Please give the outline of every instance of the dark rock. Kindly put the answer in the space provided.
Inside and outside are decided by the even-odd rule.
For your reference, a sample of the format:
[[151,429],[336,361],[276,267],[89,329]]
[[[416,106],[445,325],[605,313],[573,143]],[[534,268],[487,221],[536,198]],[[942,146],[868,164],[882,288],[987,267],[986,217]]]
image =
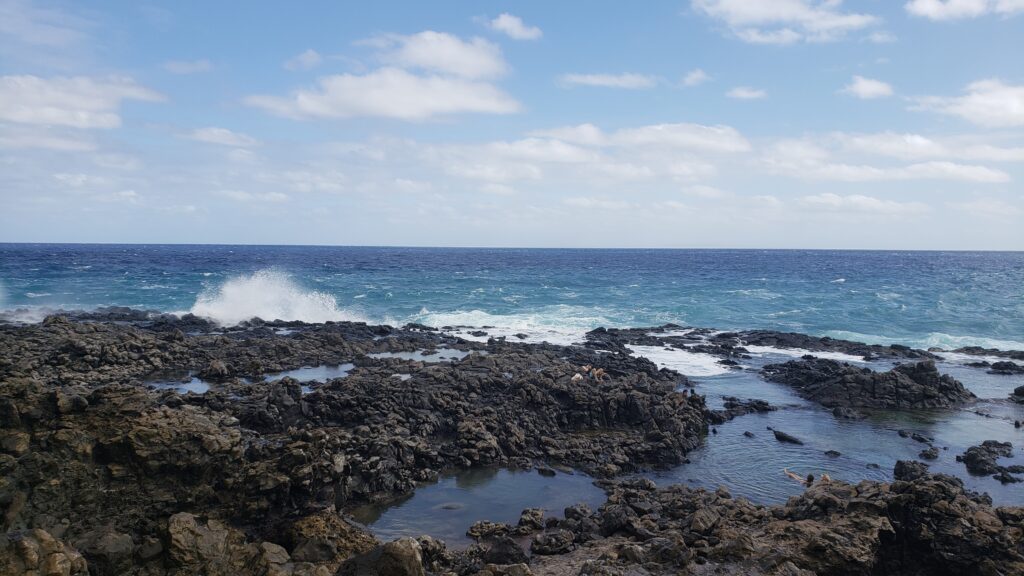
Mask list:
[[776,439],[781,442],[795,444],[799,445],[803,445],[803,441],[787,433],[777,430],[773,430],[773,433]]
[[928,360],[913,364],[900,365],[887,372],[877,372],[828,359],[814,359],[794,361],[766,366],[761,370],[766,379],[791,386],[803,398],[817,402],[829,408],[842,407],[884,408],[891,409],[932,408],[945,408],[959,405],[976,398],[960,382],[949,376],[939,374],[933,361]]
[[425,570],[423,566],[422,551],[420,544],[417,540],[410,538],[402,538],[375,548],[367,553],[351,558],[342,565],[338,572],[338,576],[425,576]]
[[553,531],[538,534],[534,537],[531,544],[531,551],[535,554],[546,555],[563,554],[573,549],[575,537],[571,531],[558,529]]
[[529,563],[529,559],[527,555],[519,545],[514,540],[507,536],[500,536],[494,540],[490,546],[482,556],[483,561],[490,564],[506,565],[511,564]]

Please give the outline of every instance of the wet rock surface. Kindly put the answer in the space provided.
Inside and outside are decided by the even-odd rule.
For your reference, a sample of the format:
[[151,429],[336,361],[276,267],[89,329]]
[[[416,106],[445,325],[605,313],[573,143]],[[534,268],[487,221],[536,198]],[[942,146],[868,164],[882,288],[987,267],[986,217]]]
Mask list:
[[[756,574],[834,574],[947,575],[968,573],[991,574],[1016,574],[1024,570],[1024,508],[993,508],[986,497],[965,491],[959,480],[948,476],[930,474],[922,463],[898,462],[893,483],[820,481],[779,507],[760,506],[732,496],[725,489],[711,491],[678,485],[661,488],[646,480],[627,480],[602,483],[609,495],[607,503],[597,510],[569,508],[558,522],[533,536],[534,555],[529,560],[529,573],[540,575],[571,574]],[[485,573],[484,550],[472,549],[450,554],[443,568],[458,574]]]
[[[406,494],[445,470],[478,466],[569,466],[599,477],[677,465],[708,431],[704,398],[675,391],[683,376],[632,356],[545,345],[466,342],[431,331],[347,323],[312,325],[253,321],[234,329],[216,329],[192,317],[181,319],[118,310],[81,316],[53,316],[38,325],[0,327],[0,509],[9,544],[2,560],[19,570],[33,570],[12,542],[31,542],[18,534],[49,534],[72,566],[86,560],[93,574],[331,574],[348,559],[374,552],[375,538],[343,518],[346,507]],[[294,379],[266,380],[264,374],[301,367],[352,362],[357,366],[348,376],[326,382],[307,394]],[[170,371],[203,374],[211,386],[205,394],[184,394],[147,385],[151,375]],[[460,361],[435,363],[368,356],[373,353],[457,348],[470,353]],[[407,381],[390,377],[397,372],[412,375]],[[384,557],[408,556],[406,547]],[[540,521],[527,516],[524,526]]]
[[[398,328],[351,323],[248,322],[226,330],[199,318],[112,309],[52,317],[37,325],[0,327],[0,574],[261,575],[286,576],[472,574],[955,574],[970,570],[985,574],[1024,573],[1024,509],[995,507],[951,477],[930,474],[919,462],[898,464],[895,483],[817,483],[782,507],[758,506],[727,493],[674,486],[659,489],[647,480],[615,480],[623,474],[678,465],[709,433],[708,424],[773,407],[759,400],[729,398],[723,411],[708,411],[703,398],[686,390],[687,378],[629,353],[624,344],[646,338],[639,331],[595,331],[585,346],[566,347],[502,341],[468,342],[417,325]],[[470,531],[478,543],[458,552],[427,536],[382,543],[344,515],[351,506],[403,496],[445,471],[476,466],[583,470],[600,479],[609,500],[595,511],[582,505],[565,508],[561,517],[527,508],[516,525],[479,522]],[[919,351],[764,332],[707,333],[691,343],[724,357],[743,357],[742,342],[918,359]],[[850,372],[851,380],[906,387],[894,393],[900,407],[958,399],[957,387],[922,363],[878,375]],[[300,381],[265,376],[304,366],[355,364],[348,374],[304,390]],[[152,386],[154,376],[166,373],[202,375],[210,387],[203,395]],[[370,357],[372,353],[461,349],[464,359],[440,362]],[[918,389],[938,387],[937,397]]]
[[933,361],[927,360],[916,363],[900,365],[886,372],[878,372],[830,359],[811,358],[767,365],[762,370],[762,374],[767,380],[791,386],[800,396],[829,408],[879,408],[898,409],[945,408],[960,405],[976,399],[957,379],[939,373]]
[[996,461],[1000,458],[1005,458],[1013,456],[1013,447],[1011,443],[992,440],[986,440],[981,445],[969,447],[964,454],[957,456],[957,461],[963,462],[970,474],[992,476],[1005,484],[1023,482],[1024,478],[1014,475],[1024,473],[1024,466],[1020,465],[1006,466],[999,465]]
[[749,358],[750,352],[744,346],[758,346],[819,352],[840,353],[870,359],[898,359],[911,360],[938,359],[936,355],[930,352],[899,345],[881,346],[825,337],[815,337],[803,334],[761,330],[723,332],[707,328],[686,327],[672,324],[657,327],[620,329],[599,328],[586,334],[586,346],[598,349],[627,351],[626,345],[655,346],[666,346],[719,356],[724,359]]

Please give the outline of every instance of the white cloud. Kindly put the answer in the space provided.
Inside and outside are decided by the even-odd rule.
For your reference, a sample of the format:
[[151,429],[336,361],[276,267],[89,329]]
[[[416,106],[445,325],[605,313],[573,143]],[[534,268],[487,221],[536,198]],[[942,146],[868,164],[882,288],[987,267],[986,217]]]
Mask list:
[[437,116],[464,113],[510,114],[521,109],[518,102],[491,84],[468,79],[437,76],[421,76],[396,68],[384,68],[364,75],[343,74],[320,78],[315,87],[297,90],[285,97],[271,96],[250,96],[245,99],[245,103],[282,116],[299,119],[320,118],[383,117],[416,121]]
[[491,29],[503,33],[516,40],[535,40],[540,38],[543,34],[540,28],[533,26],[529,26],[525,25],[521,18],[507,13],[503,13],[489,22],[488,24]]
[[911,0],[904,5],[907,12],[913,15],[933,20],[952,20],[974,18],[989,14],[997,14],[1007,16],[1020,12],[1024,12],[1024,1],[1020,0]]
[[730,98],[744,100],[753,100],[766,98],[767,94],[764,90],[741,86],[731,89],[725,95]]
[[596,87],[604,87],[628,89],[644,89],[654,87],[658,80],[652,76],[633,73],[611,74],[585,74],[571,73],[559,76],[559,82],[564,85],[574,85]]
[[0,5],[0,36],[14,42],[37,47],[62,48],[71,46],[85,39],[82,30],[87,24],[84,20],[61,10],[42,8],[26,0],[1,0]]
[[309,70],[319,65],[322,61],[322,56],[316,51],[312,49],[308,49],[303,52],[284,62],[284,68],[291,71],[302,70]]
[[286,201],[290,198],[285,194],[278,192],[254,193],[238,190],[222,190],[217,192],[218,195],[240,202],[244,202],[248,203],[255,202],[277,203]]
[[79,152],[96,150],[97,145],[90,136],[84,134],[52,129],[46,127],[34,126],[0,124],[0,149],[36,149],[69,152]]
[[885,82],[856,75],[852,79],[850,83],[843,88],[842,92],[856,97],[862,99],[874,99],[887,97],[893,95],[893,90],[891,86]]
[[916,99],[916,105],[911,109],[933,111],[950,115],[958,116],[978,125],[995,128],[1024,126],[1024,86],[1008,85],[997,79],[989,79],[974,82],[968,85],[963,96],[955,97],[925,97]]
[[816,210],[841,213],[866,213],[880,215],[912,215],[924,213],[929,211],[929,206],[919,202],[898,202],[859,194],[847,195],[841,195],[833,193],[824,193],[820,194],[803,196],[799,200],[804,207]]
[[124,190],[113,192],[95,195],[92,198],[97,201],[107,203],[137,204],[140,201],[141,197],[138,193],[133,190]]
[[691,87],[702,84],[710,80],[711,78],[706,72],[699,68],[690,71],[683,79],[682,82],[684,86]]
[[772,146],[763,158],[763,163],[771,171],[800,179],[854,182],[923,180],[962,181],[984,183],[1004,183],[1010,180],[1009,175],[1002,171],[982,166],[935,160],[900,166],[880,166],[832,161],[830,151],[823,147],[807,140],[783,140]]
[[974,216],[989,219],[1005,220],[1018,218],[1024,214],[1024,210],[1020,207],[998,199],[983,198],[974,200],[962,202],[951,202],[946,205],[960,212],[965,212]]
[[207,127],[194,130],[187,136],[190,139],[203,142],[233,147],[246,148],[260,145],[260,141],[250,136],[223,128],[217,127]]
[[712,126],[688,123],[676,123],[639,126],[634,128],[624,128],[608,134],[593,124],[570,126],[532,132],[533,135],[553,138],[588,146],[614,146],[625,147],[648,146],[670,148],[680,148],[706,152],[742,152],[750,150],[750,143],[733,127],[722,125]]
[[79,128],[114,128],[120,126],[122,120],[117,113],[123,100],[160,101],[164,98],[154,91],[139,85],[129,78],[115,77],[102,78],[76,77],[61,77],[45,78],[29,75],[0,77],[0,120],[20,123]]
[[884,31],[878,31],[870,34],[865,38],[867,41],[876,44],[885,44],[892,43],[897,41],[897,37],[890,32]]
[[174,74],[185,75],[212,71],[214,67],[210,61],[205,59],[191,61],[168,61],[163,64],[164,69],[169,72]]
[[857,152],[885,156],[907,160],[916,160],[934,158],[967,159],[971,160],[1001,162],[1024,162],[1024,147],[1003,147],[981,142],[981,137],[976,136],[938,139],[930,138],[918,134],[883,132],[884,133],[858,134],[835,133],[831,136],[845,148]]
[[507,71],[507,65],[497,45],[480,38],[476,38],[466,41],[450,34],[431,31],[425,31],[411,35],[388,35],[375,38],[370,42],[377,47],[386,50],[379,55],[382,61],[391,66],[419,69],[437,73],[474,79],[499,77]]
[[818,42],[838,40],[853,31],[860,30],[876,24],[881,20],[873,15],[842,11],[842,0],[692,0],[693,9],[723,23],[731,33],[745,42],[771,44],[791,44],[799,41]]
[[563,204],[576,208],[610,210],[622,210],[627,209],[631,206],[628,202],[595,197],[570,197],[563,200]]

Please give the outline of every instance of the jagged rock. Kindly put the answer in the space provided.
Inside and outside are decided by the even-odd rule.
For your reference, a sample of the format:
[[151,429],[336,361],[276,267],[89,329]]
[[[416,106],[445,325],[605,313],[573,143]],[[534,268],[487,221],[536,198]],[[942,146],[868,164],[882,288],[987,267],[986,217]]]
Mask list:
[[56,539],[43,529],[10,532],[0,537],[0,574],[7,576],[88,576],[89,570],[86,561],[76,550],[62,541]]
[[531,551],[535,554],[545,555],[560,554],[567,552],[573,548],[575,538],[572,532],[562,529],[558,529],[553,531],[537,534],[533,539],[531,545]]
[[338,572],[338,576],[425,576],[421,546],[417,540],[410,538],[403,538],[379,546],[364,554],[352,558],[344,563]]
[[817,402],[829,408],[850,407],[902,409],[921,408],[944,408],[962,404],[975,398],[960,382],[949,376],[939,374],[933,361],[928,360],[913,364],[900,365],[887,372],[877,372],[829,359],[814,358],[767,365],[761,371],[766,379],[791,386],[803,398]]

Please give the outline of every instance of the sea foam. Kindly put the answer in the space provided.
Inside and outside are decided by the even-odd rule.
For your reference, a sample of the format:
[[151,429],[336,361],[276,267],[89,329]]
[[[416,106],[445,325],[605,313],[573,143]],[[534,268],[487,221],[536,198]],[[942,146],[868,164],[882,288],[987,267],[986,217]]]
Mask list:
[[258,271],[252,274],[230,278],[218,287],[202,292],[190,310],[192,314],[210,319],[222,325],[234,325],[256,317],[266,320],[293,320],[311,323],[320,323],[328,321],[351,320],[363,321],[360,316],[338,307],[336,300],[330,294],[302,288],[287,273],[271,269]]
[[1024,350],[1024,342],[972,336],[961,336],[935,332],[930,333],[925,336],[914,338],[896,338],[839,330],[832,330],[824,333],[824,335],[834,338],[881,345],[900,344],[922,349],[937,348],[948,350],[971,346],[977,346],[1002,350]]
[[[452,327],[451,333],[469,340],[485,341],[490,337],[504,336],[512,341],[543,342],[562,345],[568,345],[585,341],[585,333],[599,326],[615,325],[593,308],[564,305],[546,306],[534,313],[492,314],[479,310],[440,312],[425,310],[408,320],[434,327]],[[474,336],[470,333],[479,330],[486,332],[487,336]],[[515,335],[526,335],[524,340]]]

